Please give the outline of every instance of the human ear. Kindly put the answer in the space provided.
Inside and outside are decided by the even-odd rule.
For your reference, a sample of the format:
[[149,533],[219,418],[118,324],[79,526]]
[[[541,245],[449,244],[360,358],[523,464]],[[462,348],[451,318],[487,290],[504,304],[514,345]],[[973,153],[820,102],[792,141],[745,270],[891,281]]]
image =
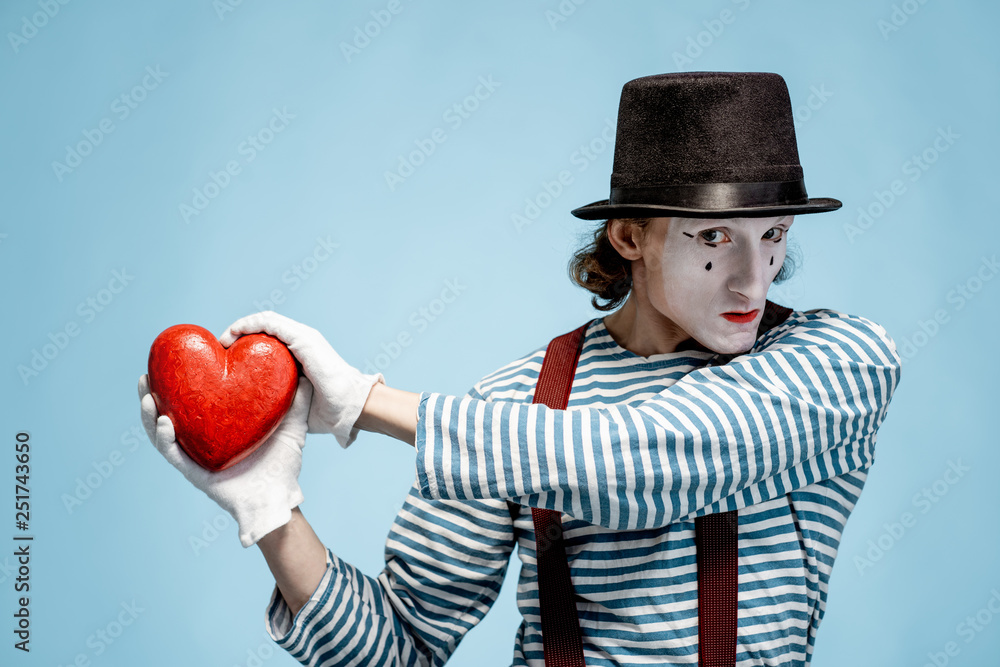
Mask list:
[[641,229],[629,220],[618,218],[608,220],[607,226],[607,236],[612,245],[625,260],[636,260],[642,257],[641,249],[639,244],[640,240]]

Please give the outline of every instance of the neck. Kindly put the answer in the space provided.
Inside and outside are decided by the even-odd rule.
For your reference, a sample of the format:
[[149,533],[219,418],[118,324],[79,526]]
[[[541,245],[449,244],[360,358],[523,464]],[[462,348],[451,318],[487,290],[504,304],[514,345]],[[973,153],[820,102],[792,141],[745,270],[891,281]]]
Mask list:
[[637,290],[633,289],[627,301],[619,310],[604,318],[605,327],[618,345],[642,357],[646,357],[656,354],[676,352],[678,344],[692,338],[671,320],[660,313]]

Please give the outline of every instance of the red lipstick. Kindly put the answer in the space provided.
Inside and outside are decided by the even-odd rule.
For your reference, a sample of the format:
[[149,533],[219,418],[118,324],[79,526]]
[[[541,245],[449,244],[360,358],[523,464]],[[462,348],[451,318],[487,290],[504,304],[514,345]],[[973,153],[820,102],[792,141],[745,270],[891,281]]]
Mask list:
[[747,323],[753,321],[756,317],[760,309],[756,309],[745,313],[735,312],[723,313],[722,316],[728,320],[735,323]]

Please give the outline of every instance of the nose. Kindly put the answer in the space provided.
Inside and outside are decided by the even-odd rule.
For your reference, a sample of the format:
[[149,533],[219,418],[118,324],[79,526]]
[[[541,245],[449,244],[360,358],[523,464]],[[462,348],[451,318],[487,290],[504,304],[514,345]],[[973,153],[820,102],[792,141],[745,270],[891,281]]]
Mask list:
[[747,307],[763,300],[766,296],[769,286],[766,273],[767,265],[762,248],[745,245],[738,250],[738,260],[734,264],[734,273],[729,277],[728,286],[730,290],[739,294],[747,300]]

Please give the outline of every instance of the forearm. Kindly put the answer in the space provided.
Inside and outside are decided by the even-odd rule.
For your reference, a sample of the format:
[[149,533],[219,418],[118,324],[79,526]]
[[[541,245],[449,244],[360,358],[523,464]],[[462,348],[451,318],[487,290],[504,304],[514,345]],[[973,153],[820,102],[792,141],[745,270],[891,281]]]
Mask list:
[[275,579],[277,586],[293,616],[297,613],[315,591],[326,569],[326,549],[297,507],[292,510],[292,518],[288,523],[263,536],[257,543]]
[[[873,440],[863,431],[838,441],[826,427],[819,438],[767,436],[765,428],[746,438],[740,431],[728,437],[704,430],[686,431],[662,426],[647,411],[634,409],[552,410],[540,405],[487,405],[481,408],[470,400],[466,411],[461,404],[446,405],[446,397],[428,395],[426,406],[428,424],[418,443],[418,477],[426,497],[449,499],[511,499],[519,504],[555,509],[588,522],[616,530],[657,529],[719,502],[719,510],[735,509],[871,464]],[[432,410],[444,410],[448,430],[435,435],[430,434]],[[481,436],[462,426],[481,421]],[[523,440],[510,434],[524,434]]]
[[899,362],[891,343],[852,321],[831,333],[832,326],[803,332],[787,344],[716,367],[699,369],[640,405],[613,404],[602,407],[575,406],[561,411],[537,404],[457,398],[425,393],[418,405],[417,467],[422,493],[432,499],[513,499],[521,504],[556,509],[586,521],[619,530],[660,527],[693,513],[732,509],[871,465],[875,434],[898,378]]
[[417,414],[420,394],[399,390],[377,382],[373,386],[355,426],[362,430],[384,434],[414,446],[416,438]]
[[277,584],[268,603],[266,629],[273,640],[306,667],[344,667],[348,665],[369,664],[399,665],[410,664],[399,658],[399,648],[410,640],[394,617],[391,604],[379,582],[338,557],[322,545],[297,507],[289,523],[266,535],[258,543]]
[[[468,630],[475,626],[492,606],[504,578],[514,540],[510,517],[505,503],[438,504],[422,497],[414,486],[397,518],[386,544],[386,567],[378,577],[370,577],[325,548],[325,570],[313,592],[311,580],[298,586],[306,603],[295,602],[280,587],[290,590],[296,587],[283,584],[277,569],[293,565],[286,560],[272,567],[278,583],[267,606],[266,630],[274,641],[305,667],[342,667],[360,665],[443,665]],[[291,551],[296,548],[294,538],[282,540]],[[295,521],[307,528],[304,518]],[[418,573],[435,573],[427,578]],[[267,538],[283,537],[280,532]]]

